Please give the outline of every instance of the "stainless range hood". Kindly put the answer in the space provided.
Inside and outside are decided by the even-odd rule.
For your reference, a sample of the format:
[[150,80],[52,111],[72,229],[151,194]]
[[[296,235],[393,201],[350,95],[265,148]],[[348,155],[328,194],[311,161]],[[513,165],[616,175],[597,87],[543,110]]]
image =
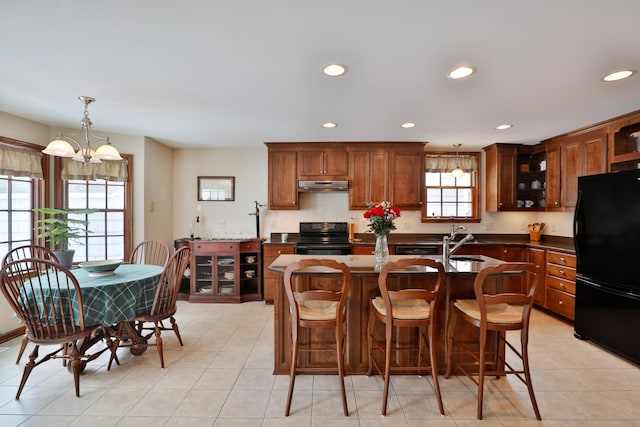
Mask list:
[[349,188],[348,181],[344,180],[338,180],[334,181],[298,181],[298,192],[318,192],[341,191],[348,191]]

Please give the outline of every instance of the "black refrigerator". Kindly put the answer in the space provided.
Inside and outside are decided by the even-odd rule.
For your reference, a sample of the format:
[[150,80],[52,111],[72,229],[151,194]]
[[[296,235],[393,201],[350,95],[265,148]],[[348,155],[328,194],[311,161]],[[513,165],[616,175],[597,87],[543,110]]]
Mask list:
[[640,169],[588,176],[578,178],[578,197],[574,220],[574,238],[577,260],[575,323],[575,336],[582,339],[588,339],[636,363],[640,363]]

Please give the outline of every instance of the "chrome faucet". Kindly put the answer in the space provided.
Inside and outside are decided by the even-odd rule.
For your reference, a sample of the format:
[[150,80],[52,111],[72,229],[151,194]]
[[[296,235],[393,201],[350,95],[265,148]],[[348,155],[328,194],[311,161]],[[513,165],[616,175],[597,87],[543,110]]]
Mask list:
[[[462,245],[469,241],[474,239],[474,236],[469,232],[464,238],[459,241],[451,248],[449,247],[452,240],[457,234],[452,225],[452,236],[444,236],[443,239],[442,255],[443,263],[446,267],[449,261],[449,257],[455,253]],[[464,230],[464,226],[460,226],[458,228],[462,227]]]
[[466,227],[464,225],[460,225],[456,227],[454,223],[452,223],[450,235],[450,239],[452,240],[455,239],[456,235],[457,235],[459,230],[462,231],[466,231]]

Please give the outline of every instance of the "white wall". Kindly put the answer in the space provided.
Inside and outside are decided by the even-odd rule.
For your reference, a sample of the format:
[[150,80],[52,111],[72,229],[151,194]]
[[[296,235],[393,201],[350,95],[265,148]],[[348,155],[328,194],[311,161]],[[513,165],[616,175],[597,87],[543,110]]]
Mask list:
[[[201,237],[256,237],[255,216],[249,214],[255,212],[254,201],[264,204],[266,210],[267,198],[267,146],[253,149],[183,149],[174,151],[173,177],[174,181],[173,232],[175,238],[188,237],[190,224],[194,222],[198,215],[201,219]],[[235,201],[197,201],[197,176],[235,176]]]
[[[144,239],[157,239],[163,241],[173,247],[173,202],[174,198],[173,159],[174,150],[149,138],[145,138],[144,160],[144,179],[143,202],[136,205],[137,211],[144,214]],[[142,241],[141,237],[134,241],[134,245]]]

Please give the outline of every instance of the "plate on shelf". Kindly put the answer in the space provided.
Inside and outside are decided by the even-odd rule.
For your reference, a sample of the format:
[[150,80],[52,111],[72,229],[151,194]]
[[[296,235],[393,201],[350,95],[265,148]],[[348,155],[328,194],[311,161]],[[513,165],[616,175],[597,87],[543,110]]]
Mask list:
[[205,286],[201,288],[200,288],[199,292],[211,292],[212,290],[212,286]]
[[218,265],[232,265],[234,263],[234,259],[219,259],[218,261]]

